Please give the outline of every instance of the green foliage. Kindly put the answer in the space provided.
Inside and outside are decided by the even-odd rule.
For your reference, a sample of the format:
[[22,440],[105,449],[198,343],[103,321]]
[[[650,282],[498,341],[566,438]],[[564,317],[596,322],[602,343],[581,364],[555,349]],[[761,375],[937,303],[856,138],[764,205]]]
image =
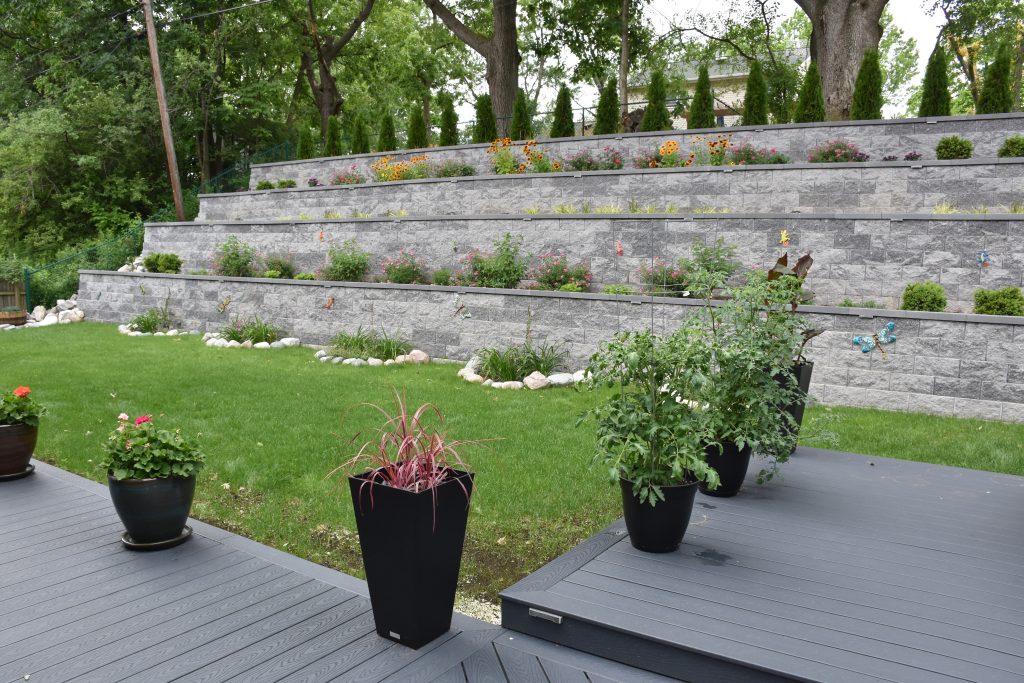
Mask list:
[[838,305],[840,307],[876,309],[883,307],[873,300],[867,300],[858,303],[847,297],[842,300]]
[[161,331],[166,331],[171,329],[173,323],[172,318],[166,306],[162,309],[152,308],[141,314],[136,316],[129,321],[128,326],[131,330],[151,334]]
[[0,395],[0,425],[24,424],[30,427],[38,426],[40,417],[46,414],[46,408],[35,401],[31,395],[31,389],[21,386]]
[[646,94],[647,104],[640,127],[641,132],[673,130],[672,119],[666,104],[666,87],[664,73],[660,70],[654,70],[651,75]]
[[840,139],[823,142],[812,148],[808,155],[808,161],[812,163],[831,163],[866,162],[871,158],[859,149],[854,143]]
[[768,125],[768,87],[760,60],[753,60],[750,65],[745,94],[742,119],[743,125]]
[[713,128],[717,126],[717,121],[715,113],[714,99],[707,64],[702,63],[699,68],[698,77],[694,93],[687,116],[687,129],[702,129]]
[[434,177],[442,178],[451,177],[466,177],[475,175],[476,169],[471,165],[455,160],[446,160],[435,166],[433,170]]
[[160,273],[167,273],[171,274],[180,273],[182,262],[181,258],[175,254],[171,253],[152,253],[144,257],[143,264],[147,272]]
[[628,285],[620,284],[612,284],[604,286],[602,290],[603,294],[618,295],[629,295],[635,293],[634,289]]
[[294,277],[295,280],[311,281],[316,279],[316,275],[314,273],[304,272],[300,272],[302,273],[297,273]]
[[930,57],[926,69],[922,86],[921,103],[918,112],[918,117],[948,116],[951,114],[951,99],[949,89],[948,66],[947,56],[942,44],[938,42]]
[[1024,135],[1011,135],[1006,138],[998,150],[998,157],[1024,157]]
[[[582,263],[570,266],[564,253],[547,253],[540,255],[540,264],[530,272],[530,278],[536,280],[538,289],[585,292],[592,280],[592,275],[587,267]],[[573,289],[566,290],[562,288],[570,284]]]
[[478,144],[483,144],[491,142],[498,138],[496,117],[493,108],[492,101],[490,95],[482,95],[477,97],[475,105],[475,119],[472,138],[473,143]]
[[293,179],[282,179],[277,182],[275,187],[278,189],[288,189],[297,187],[297,182]]
[[514,102],[510,132],[510,137],[515,140],[528,140],[533,138],[533,126],[531,108],[524,90],[520,87],[517,91]]
[[390,112],[384,114],[382,118],[378,135],[376,150],[379,152],[386,152],[398,150],[398,145],[395,127],[394,118]]
[[940,160],[967,159],[971,157],[973,153],[973,143],[968,139],[955,135],[943,136],[938,143],[936,149],[936,158]]
[[984,289],[976,290],[974,296],[974,313],[990,315],[1019,316],[1024,316],[1024,297],[1019,287],[1007,287],[999,290],[988,290]]
[[248,341],[254,343],[272,343],[282,338],[284,334],[280,328],[255,316],[251,318],[242,318],[235,316],[231,324],[221,330],[220,334],[224,339],[241,343]]
[[594,135],[614,134],[621,131],[620,107],[618,91],[618,83],[616,78],[610,78],[602,90],[599,98],[596,115],[596,119],[593,130]]
[[141,416],[134,423],[124,414],[118,421],[118,428],[112,431],[104,445],[104,454],[97,466],[119,481],[151,478],[188,477],[195,475],[205,464],[205,456],[194,443],[182,434],[180,428],[173,431],[158,428],[149,416]]
[[523,240],[521,236],[515,238],[507,232],[501,239],[494,241],[495,251],[489,255],[474,249],[461,259],[463,266],[461,271],[456,276],[456,283],[466,286],[514,289],[525,276],[527,269],[527,261],[519,254]]
[[1004,41],[999,47],[994,59],[985,69],[981,92],[977,107],[977,114],[1007,113],[1013,110],[1013,99],[1011,91],[1011,81],[1013,77],[1013,69],[1011,57],[1011,47],[1009,42]]
[[215,250],[215,257],[214,272],[221,276],[240,277],[252,277],[254,273],[255,249],[249,245],[243,242],[236,235],[231,235],[225,242],[217,246]]
[[342,125],[337,116],[331,116],[328,120],[328,124],[324,149],[324,156],[329,157],[339,156],[343,154],[342,139]]
[[368,253],[356,249],[354,240],[348,240],[339,247],[329,249],[327,264],[321,269],[318,279],[327,281],[358,282],[364,280],[368,271],[370,258]]
[[523,344],[513,345],[503,349],[490,347],[481,349],[478,353],[482,363],[479,372],[483,377],[496,381],[520,381],[533,372],[539,372],[546,375],[565,369],[567,354],[561,345],[545,343],[535,345],[528,339]]
[[456,113],[452,96],[443,92],[437,97],[441,108],[439,147],[459,145],[458,118]]
[[362,116],[356,115],[352,123],[351,138],[351,154],[365,154],[370,152],[369,135],[366,123]]
[[440,286],[449,286],[452,282],[452,272],[448,269],[443,268],[435,270],[432,274],[432,284]]
[[407,127],[407,132],[406,149],[421,149],[429,146],[429,137],[425,119],[422,110],[413,105],[409,112]]
[[401,284],[419,284],[426,283],[425,269],[412,252],[402,249],[397,256],[382,259],[381,265],[386,281],[390,283]]
[[877,49],[868,49],[864,53],[855,83],[851,108],[851,119],[856,120],[874,120],[882,118],[884,76],[882,72]]
[[311,128],[306,125],[300,125],[298,133],[298,141],[296,151],[296,158],[301,160],[315,158],[317,155],[317,147],[314,140],[314,135]]
[[903,293],[901,304],[901,310],[936,312],[941,312],[945,310],[947,303],[945,291],[940,284],[928,280],[923,282],[911,283],[906,286]]
[[727,162],[737,165],[787,164],[791,162],[790,157],[774,148],[769,149],[763,148],[756,148],[750,142],[730,147],[727,156]]
[[552,127],[549,134],[551,138],[572,137],[576,135],[572,106],[571,93],[567,85],[563,83],[560,87],[557,95],[554,110]]
[[294,262],[290,257],[282,255],[272,255],[264,258],[263,261],[264,268],[269,271],[275,271],[280,274],[276,277],[287,279],[292,279],[295,274],[295,267]]
[[257,191],[261,191],[274,189],[274,182],[267,180],[262,180],[257,183],[255,188]]
[[804,77],[801,87],[794,119],[795,123],[820,122],[825,120],[825,104],[820,73],[816,62],[812,61],[809,65]]
[[412,348],[409,342],[397,335],[393,336],[381,328],[381,332],[365,331],[360,326],[355,333],[341,332],[332,339],[330,353],[335,356],[345,358],[377,358],[381,360],[390,360],[400,355],[407,355]]

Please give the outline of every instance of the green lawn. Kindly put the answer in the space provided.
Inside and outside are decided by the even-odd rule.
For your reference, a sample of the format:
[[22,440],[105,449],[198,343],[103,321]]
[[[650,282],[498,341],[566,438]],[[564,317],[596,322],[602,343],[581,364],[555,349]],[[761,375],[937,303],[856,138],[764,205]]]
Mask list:
[[[113,326],[90,323],[0,334],[0,388],[27,384],[51,410],[43,425],[37,457],[99,481],[105,477],[93,466],[119,413],[153,414],[157,422],[197,434],[210,464],[200,475],[194,516],[312,560],[361,576],[350,498],[342,477],[325,481],[325,475],[354,452],[353,436],[374,428],[380,420],[360,402],[390,403],[394,387],[406,392],[410,403],[433,402],[445,413],[451,438],[501,440],[468,450],[464,453],[478,474],[462,578],[464,594],[493,600],[499,590],[591,535],[620,514],[615,489],[588,467],[594,442],[592,429],[573,427],[576,418],[596,397],[567,390],[497,392],[461,382],[453,365],[408,366],[380,369],[319,364],[308,349],[253,351],[205,348],[198,338],[130,338],[118,334]],[[1024,474],[1024,426],[868,410],[831,409],[841,450]],[[825,414],[824,408],[811,411],[811,421]]]

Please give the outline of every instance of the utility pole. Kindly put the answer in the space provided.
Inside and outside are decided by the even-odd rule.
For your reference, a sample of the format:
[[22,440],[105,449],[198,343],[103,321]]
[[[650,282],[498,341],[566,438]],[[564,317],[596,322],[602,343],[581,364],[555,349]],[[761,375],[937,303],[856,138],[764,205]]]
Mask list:
[[151,3],[151,0],[142,0],[145,17],[149,50],[157,99],[169,174],[176,214],[179,221],[185,221],[185,216],[181,188],[175,152],[159,58],[156,34]]

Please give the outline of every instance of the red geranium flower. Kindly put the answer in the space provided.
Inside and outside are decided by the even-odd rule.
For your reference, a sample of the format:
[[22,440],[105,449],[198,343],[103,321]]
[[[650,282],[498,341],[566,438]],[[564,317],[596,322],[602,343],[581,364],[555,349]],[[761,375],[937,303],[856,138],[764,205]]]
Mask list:
[[13,392],[14,395],[19,398],[22,398],[26,396],[31,393],[30,388],[25,386],[20,386],[15,388]]
[[137,418],[135,422],[135,426],[139,426],[144,423],[151,422],[152,420],[150,415],[144,415]]

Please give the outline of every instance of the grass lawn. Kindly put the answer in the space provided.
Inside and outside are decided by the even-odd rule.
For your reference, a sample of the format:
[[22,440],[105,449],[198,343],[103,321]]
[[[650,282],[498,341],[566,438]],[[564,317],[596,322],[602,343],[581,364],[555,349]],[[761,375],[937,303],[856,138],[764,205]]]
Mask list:
[[[468,448],[464,455],[478,473],[462,575],[461,593],[494,601],[498,591],[577,544],[621,514],[616,490],[589,464],[594,442],[592,429],[574,427],[575,417],[598,397],[567,390],[498,392],[462,382],[451,365],[405,366],[383,369],[319,364],[308,349],[253,351],[206,348],[198,338],[130,338],[118,334],[114,326],[88,323],[0,334],[0,388],[28,385],[51,411],[43,424],[36,456],[98,481],[106,478],[94,465],[119,413],[152,414],[158,423],[197,435],[209,461],[200,476],[193,516],[352,575],[362,575],[350,498],[343,477],[325,480],[325,475],[354,452],[353,437],[378,427],[379,416],[359,403],[390,404],[394,387],[406,393],[411,404],[433,402],[446,414],[449,437],[464,439],[501,439],[484,447]],[[811,421],[831,413],[842,450],[1024,475],[1024,426],[862,409],[813,409]]]

